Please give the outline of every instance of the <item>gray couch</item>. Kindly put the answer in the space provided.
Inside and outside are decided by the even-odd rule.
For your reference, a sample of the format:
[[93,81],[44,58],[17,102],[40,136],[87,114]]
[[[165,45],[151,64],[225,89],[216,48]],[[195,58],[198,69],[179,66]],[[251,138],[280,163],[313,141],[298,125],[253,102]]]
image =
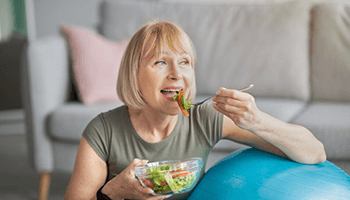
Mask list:
[[[315,3],[297,2],[248,4],[248,3],[211,3],[164,1],[156,1],[88,0],[83,6],[77,1],[42,1],[36,0],[34,4],[37,38],[29,42],[23,61],[23,100],[26,113],[30,157],[34,168],[40,173],[58,170],[72,172],[77,149],[83,131],[88,122],[99,113],[123,105],[118,103],[87,105],[81,103],[77,97],[72,78],[70,58],[66,41],[58,32],[58,24],[69,24],[95,30],[105,37],[115,41],[129,39],[142,24],[155,18],[173,21],[183,27],[193,40],[197,52],[196,77],[198,91],[196,101],[214,94],[219,87],[241,88],[254,82],[255,87],[248,92],[256,97],[256,103],[261,110],[284,121],[303,125],[313,132],[316,137],[324,143],[328,159],[342,159],[350,162],[350,11],[350,5],[331,3]],[[245,146],[229,141],[222,140],[216,145],[209,156],[207,169],[218,160],[229,153]]]

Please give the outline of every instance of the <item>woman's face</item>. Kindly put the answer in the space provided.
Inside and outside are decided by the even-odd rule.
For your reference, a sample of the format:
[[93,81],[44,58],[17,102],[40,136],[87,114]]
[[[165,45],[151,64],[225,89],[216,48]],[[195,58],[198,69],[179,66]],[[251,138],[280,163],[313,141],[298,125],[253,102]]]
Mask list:
[[183,90],[185,99],[188,97],[191,88],[194,83],[194,70],[191,64],[193,62],[187,53],[175,53],[168,48],[164,48],[162,52],[153,52],[144,57],[141,61],[138,73],[138,84],[147,108],[169,115],[177,115],[180,110],[177,103],[173,98],[177,91]]

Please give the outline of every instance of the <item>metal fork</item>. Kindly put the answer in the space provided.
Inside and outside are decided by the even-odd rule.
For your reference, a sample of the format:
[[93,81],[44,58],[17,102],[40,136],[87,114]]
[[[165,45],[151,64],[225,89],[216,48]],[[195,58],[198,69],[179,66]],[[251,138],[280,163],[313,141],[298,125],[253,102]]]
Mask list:
[[[202,104],[213,97],[217,96],[215,95],[216,96],[211,96],[207,98],[200,102],[199,102],[191,105],[196,106],[197,106]],[[239,91],[243,92],[248,90],[252,88],[254,85],[255,84],[252,84],[248,86],[239,90]]]

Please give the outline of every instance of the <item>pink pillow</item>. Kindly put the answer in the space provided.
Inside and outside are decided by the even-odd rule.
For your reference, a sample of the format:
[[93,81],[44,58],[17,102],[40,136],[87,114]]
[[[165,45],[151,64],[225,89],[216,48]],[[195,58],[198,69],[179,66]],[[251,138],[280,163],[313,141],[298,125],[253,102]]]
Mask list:
[[128,41],[123,41],[119,43],[109,41],[104,38],[103,37],[84,29],[71,27],[61,26],[60,30],[66,38],[70,50],[73,68],[73,72],[80,100],[85,104],[93,104],[105,102],[121,102],[116,91],[117,78],[122,56],[126,48]]

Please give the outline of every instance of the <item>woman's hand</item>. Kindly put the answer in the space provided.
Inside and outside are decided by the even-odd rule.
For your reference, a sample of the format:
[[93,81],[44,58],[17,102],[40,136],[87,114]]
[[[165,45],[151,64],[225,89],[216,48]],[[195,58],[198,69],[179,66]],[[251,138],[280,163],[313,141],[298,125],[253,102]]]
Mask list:
[[247,93],[232,89],[220,88],[216,96],[211,99],[215,102],[213,105],[216,110],[225,115],[232,120],[235,124],[241,128],[254,132],[254,130],[257,126],[260,120],[259,116],[261,115],[261,111],[257,108],[254,97]]
[[172,195],[164,196],[155,196],[154,192],[151,188],[142,186],[139,182],[135,177],[135,169],[134,171],[135,166],[141,166],[146,165],[148,161],[146,160],[134,159],[130,165],[124,170],[119,174],[107,183],[102,190],[102,192],[112,199],[118,199],[118,200],[126,198],[127,199],[136,199],[155,200],[159,200],[170,197]]

